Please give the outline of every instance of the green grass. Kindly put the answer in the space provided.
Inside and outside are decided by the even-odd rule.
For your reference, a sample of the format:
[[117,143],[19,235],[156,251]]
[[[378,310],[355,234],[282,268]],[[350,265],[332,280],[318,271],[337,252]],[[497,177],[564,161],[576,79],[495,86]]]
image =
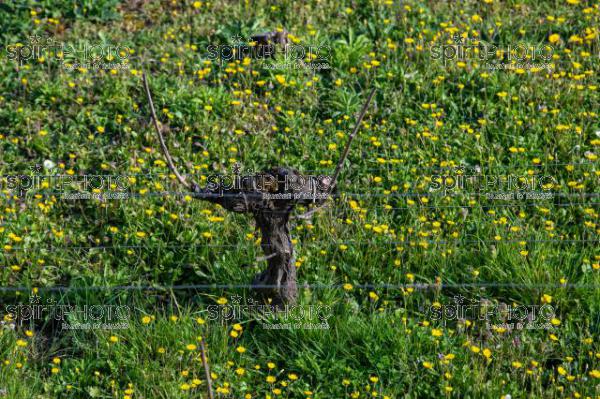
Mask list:
[[[0,172],[4,177],[0,199],[0,300],[0,392],[11,398],[165,398],[208,397],[197,337],[204,336],[217,398],[243,398],[442,397],[469,398],[600,397],[600,255],[598,248],[599,41],[600,10],[597,2],[538,1],[392,2],[378,1],[242,2],[140,1],[33,2],[23,0],[0,5]],[[153,129],[141,79],[142,70],[148,74],[157,110],[178,167],[200,180],[213,173],[229,173],[236,162],[249,172],[280,165],[315,174],[332,174],[369,88],[377,87],[375,99],[351,148],[333,204],[310,221],[292,221],[302,307],[330,306],[329,329],[266,329],[249,313],[236,320],[210,321],[210,307],[224,301],[248,303],[253,295],[246,287],[266,263],[253,260],[263,255],[251,217],[229,213],[211,204],[160,193],[181,190],[166,166]],[[208,62],[207,45],[233,44],[235,38],[285,27],[302,46],[329,46],[328,69],[268,69],[268,61]],[[48,160],[57,166],[47,173],[129,175],[130,198],[119,200],[65,200],[53,186],[19,197],[7,187],[6,175],[32,174],[31,166]],[[520,43],[554,47],[553,70],[492,70],[476,60],[433,60],[429,49],[464,33],[503,48]],[[67,330],[49,316],[12,329],[6,306],[29,305],[35,291],[43,304],[129,306],[126,329]],[[553,328],[510,331],[489,328],[480,320],[434,320],[431,306],[451,306],[460,294],[467,303],[540,306],[549,301],[556,312]],[[7,51],[37,35],[80,48],[86,45],[127,46],[127,69],[69,69],[51,55],[17,64]],[[490,200],[473,188],[431,191],[438,176],[453,175],[458,166],[485,176],[552,176],[551,200]],[[71,48],[67,63],[87,61]],[[81,314],[70,314],[68,322],[84,321]],[[155,289],[117,289],[128,285]]]

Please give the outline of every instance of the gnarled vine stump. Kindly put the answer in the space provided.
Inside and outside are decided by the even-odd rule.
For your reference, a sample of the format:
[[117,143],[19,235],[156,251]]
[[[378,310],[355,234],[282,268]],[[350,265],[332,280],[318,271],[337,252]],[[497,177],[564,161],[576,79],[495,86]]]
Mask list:
[[273,305],[296,303],[298,293],[294,252],[289,229],[289,221],[295,206],[313,204],[319,206],[303,216],[307,216],[320,209],[334,189],[342,166],[347,156],[351,143],[359,128],[375,90],[371,91],[361,111],[338,164],[333,177],[321,176],[304,176],[296,170],[283,167],[276,167],[243,180],[243,184],[233,189],[225,190],[221,187],[201,188],[196,182],[188,182],[178,171],[171,157],[160,129],[148,83],[144,73],[143,81],[155,129],[168,166],[181,184],[192,192],[195,198],[218,204],[230,211],[253,214],[257,228],[261,231],[261,245],[268,265],[266,270],[256,275],[253,281],[254,288]]
[[289,220],[296,205],[322,204],[329,194],[331,178],[324,176],[303,176],[297,170],[279,167],[255,175],[250,179],[245,179],[242,188],[215,191],[194,186],[195,198],[219,204],[229,211],[252,214],[257,227],[261,233],[261,244],[267,263],[267,269],[254,277],[253,285],[263,298],[269,299],[272,305],[296,302],[297,296],[297,283],[294,251],[289,228]]

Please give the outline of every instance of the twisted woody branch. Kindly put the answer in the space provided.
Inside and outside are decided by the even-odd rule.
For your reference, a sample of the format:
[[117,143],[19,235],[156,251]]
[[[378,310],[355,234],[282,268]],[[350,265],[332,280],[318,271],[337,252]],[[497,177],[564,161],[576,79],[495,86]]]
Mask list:
[[143,82],[153,122],[161,147],[169,168],[182,186],[189,190],[194,198],[220,205],[228,211],[251,214],[261,234],[261,246],[265,255],[262,259],[267,260],[267,269],[255,276],[253,286],[265,299],[269,299],[273,305],[295,303],[298,293],[294,251],[289,229],[289,222],[294,208],[298,205],[317,205],[312,209],[297,218],[308,218],[324,206],[327,199],[335,188],[340,171],[349,151],[350,145],[358,130],[375,90],[371,91],[360,113],[353,131],[346,145],[344,152],[337,165],[333,178],[326,177],[320,178],[302,176],[297,170],[285,167],[275,167],[255,175],[250,179],[243,179],[243,183],[240,187],[224,190],[220,187],[218,191],[200,187],[196,182],[188,181],[177,169],[166,145],[156,114],[146,75],[143,73]]

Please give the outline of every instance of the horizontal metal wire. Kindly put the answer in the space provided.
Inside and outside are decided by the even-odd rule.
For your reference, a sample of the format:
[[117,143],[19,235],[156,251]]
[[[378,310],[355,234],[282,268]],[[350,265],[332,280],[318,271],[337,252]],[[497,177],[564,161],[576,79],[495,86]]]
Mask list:
[[[429,198],[433,197],[452,198],[466,196],[482,197],[491,201],[497,201],[502,199],[485,197],[495,195],[518,194],[528,195],[528,193],[541,194],[548,194],[552,196],[569,198],[574,197],[596,197],[600,196],[600,192],[584,192],[574,193],[551,192],[547,191],[539,192],[528,191],[520,192],[516,191],[498,192],[463,192],[451,190],[441,190],[433,192],[391,192],[388,194],[381,192],[359,193],[333,193],[328,196],[334,198],[387,197],[385,198],[408,197],[425,197]],[[90,192],[85,192],[91,196],[97,195],[116,194],[123,195],[123,198],[103,198],[107,200],[113,199],[120,200],[132,198],[157,197],[164,197],[171,196],[180,197],[189,196],[195,199],[218,198],[226,197],[237,198],[241,198],[243,195],[236,193],[196,193],[189,191],[149,191],[143,194],[130,192],[107,192],[95,194]],[[38,191],[34,193],[27,193],[27,196],[39,195],[45,197],[68,195],[77,195],[84,194],[84,192],[77,192]],[[246,193],[247,198],[258,197],[263,197],[263,193],[258,191],[253,193]],[[9,198],[18,197],[18,194],[10,194],[0,193],[0,196]],[[87,200],[96,198],[66,198],[65,200],[73,200],[80,199]],[[527,198],[520,199],[509,199],[512,200],[527,200]],[[539,200],[537,197],[530,200]]]
[[[600,238],[594,239],[567,239],[563,240],[557,239],[533,239],[493,240],[428,240],[415,238],[414,240],[396,241],[378,241],[356,240],[352,239],[329,242],[319,242],[311,241],[298,246],[313,246],[310,244],[323,245],[338,245],[354,243],[373,245],[400,245],[413,244],[418,245],[419,243],[451,245],[452,244],[487,244],[492,243],[496,244],[509,243],[519,243],[523,242],[530,243],[559,243],[600,242]],[[133,245],[79,246],[41,246],[35,245],[29,246],[13,247],[9,250],[31,250],[35,248],[42,250],[56,250],[60,251],[75,250],[88,250],[125,249],[147,249],[156,247],[160,249],[187,248],[185,249],[200,248],[236,248],[243,247],[243,244],[190,244],[162,245]]]
[[363,209],[371,210],[372,209],[397,210],[420,209],[448,209],[469,208],[471,209],[480,207],[493,208],[531,207],[564,207],[577,206],[600,205],[600,202],[590,202],[568,203],[554,203],[550,202],[548,203],[502,204],[495,203],[485,204],[479,203],[475,205],[450,205],[446,206],[442,205],[425,206],[392,207],[388,208],[379,205],[375,206],[369,206]]
[[[530,284],[516,283],[481,282],[479,283],[459,283],[437,284],[424,283],[398,284],[352,284],[352,289],[369,289],[404,290],[408,289],[421,290],[459,289],[478,288],[547,289],[577,289],[596,290],[600,289],[600,284],[577,284],[567,283],[563,284],[549,283],[534,283]],[[202,291],[211,290],[258,289],[276,289],[281,287],[274,285],[227,284],[191,284],[187,285],[158,286],[142,285],[100,286],[63,286],[35,287],[38,292],[98,291],[159,291],[182,290],[198,290]],[[306,284],[299,283],[298,289],[313,289],[317,290],[328,289],[346,289],[345,284]],[[32,292],[34,287],[17,286],[1,286],[0,292],[14,292],[19,291]]]
[[[422,206],[392,207],[387,208],[385,205],[371,205],[367,208],[362,208],[360,209],[373,210],[408,210],[431,209],[473,209],[481,207],[490,208],[511,208],[542,207],[546,208],[559,207],[592,206],[600,205],[600,202],[588,202],[566,203],[558,203],[558,204],[550,202],[551,203],[526,203],[506,204],[492,203],[488,204],[464,205],[450,205],[446,206],[442,205]],[[339,211],[340,206],[338,205],[335,207],[324,207],[320,213],[326,213],[333,210]],[[6,227],[11,225],[11,223],[0,223],[0,227]],[[270,211],[274,214],[283,214],[288,212],[278,211]]]
[[[594,165],[599,165],[598,162],[592,161],[590,162],[554,163],[519,165],[497,165],[490,168],[480,165],[458,165],[442,167],[440,166],[430,166],[412,165],[406,162],[402,163],[390,163],[390,167],[386,170],[385,166],[377,168],[361,168],[360,165],[353,165],[353,169],[349,169],[349,171],[371,172],[392,172],[406,169],[450,171],[459,169],[470,170],[477,168],[484,170],[489,170],[519,168],[537,168],[567,166]],[[119,174],[119,176],[160,176],[158,175],[166,176],[170,175],[172,171],[164,171],[166,172],[126,174]],[[328,170],[303,170],[299,173],[310,173],[325,174]],[[240,177],[247,173],[258,173],[263,170],[257,171],[240,169]],[[229,171],[225,171],[206,170],[206,174],[225,174]],[[6,163],[0,162],[0,167],[11,165],[26,165],[22,163]],[[14,174],[0,175],[0,177],[7,177],[24,174],[21,172],[15,172]],[[194,177],[198,174],[181,174],[186,177]],[[111,176],[109,175],[95,174],[98,176]],[[68,175],[74,177],[79,175]]]

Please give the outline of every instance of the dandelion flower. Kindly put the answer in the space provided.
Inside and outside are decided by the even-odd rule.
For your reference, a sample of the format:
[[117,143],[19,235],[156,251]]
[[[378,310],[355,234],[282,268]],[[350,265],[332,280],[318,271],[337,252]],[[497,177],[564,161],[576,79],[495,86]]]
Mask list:
[[551,34],[548,39],[550,43],[555,44],[560,41],[560,35],[556,34]]

